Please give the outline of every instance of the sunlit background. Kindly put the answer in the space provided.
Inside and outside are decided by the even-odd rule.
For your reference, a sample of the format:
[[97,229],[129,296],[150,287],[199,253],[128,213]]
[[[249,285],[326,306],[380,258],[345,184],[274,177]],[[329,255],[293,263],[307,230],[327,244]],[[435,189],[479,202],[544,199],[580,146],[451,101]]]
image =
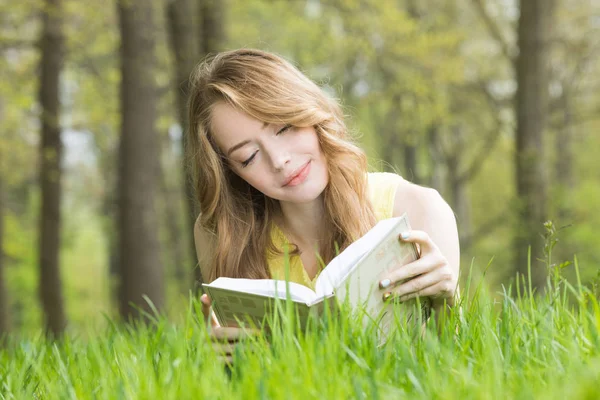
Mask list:
[[[196,216],[189,208],[183,182],[181,99],[185,99],[185,73],[208,52],[250,46],[271,51],[286,57],[343,104],[350,129],[367,152],[372,170],[393,170],[415,183],[436,188],[455,210],[461,237],[463,283],[470,276],[496,294],[513,281],[517,272],[527,272],[527,259],[515,257],[515,240],[523,232],[540,237],[547,233],[542,223],[551,220],[556,231],[545,243],[555,243],[549,263],[535,260],[545,257],[541,247],[535,249],[530,268],[540,291],[551,264],[570,279],[576,279],[576,264],[582,281],[593,286],[600,278],[600,158],[600,2],[596,0],[556,0],[553,9],[537,10],[545,19],[532,17],[520,25],[518,2],[506,0],[237,0],[153,1],[144,32],[154,46],[155,65],[147,64],[140,73],[152,73],[146,88],[156,98],[156,112],[151,115],[159,148],[154,185],[158,264],[165,299],[162,307],[176,321],[196,285],[195,256],[192,251],[191,222]],[[119,17],[113,2],[63,0],[60,12],[65,40],[59,90],[62,157],[59,266],[62,285],[55,288],[62,298],[68,329],[78,333],[104,325],[107,317],[118,317],[119,247],[117,189],[122,110],[120,100],[121,68]],[[0,288],[5,330],[20,333],[36,332],[45,324],[38,286],[54,284],[40,279],[40,226],[43,193],[40,188],[41,107],[39,98],[43,2],[32,0],[3,0],[0,4],[0,208],[1,239]],[[537,143],[529,155],[538,171],[529,191],[517,192],[517,135]],[[534,50],[522,57],[523,37],[541,23]],[[525,95],[526,101],[518,101],[519,82],[531,85]],[[522,212],[523,196],[533,197],[533,209]],[[542,126],[526,123],[519,128],[518,112]],[[539,97],[529,97],[539,83]],[[192,7],[187,11],[177,13],[177,7]],[[185,52],[179,61],[175,56],[177,50]]]

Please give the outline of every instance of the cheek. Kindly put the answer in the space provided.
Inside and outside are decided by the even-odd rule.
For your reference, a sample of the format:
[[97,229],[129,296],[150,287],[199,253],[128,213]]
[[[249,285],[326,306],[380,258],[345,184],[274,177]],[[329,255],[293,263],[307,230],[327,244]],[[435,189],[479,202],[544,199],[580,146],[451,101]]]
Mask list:
[[263,174],[259,175],[251,176],[249,181],[248,182],[257,189],[261,191],[264,191],[264,189],[267,185],[267,181]]
[[325,166],[326,164],[327,166],[327,160],[325,154],[323,150],[320,142],[317,137],[316,139],[315,137],[314,146],[314,151],[317,156],[318,156],[319,160],[323,162]]
[[239,173],[238,176],[246,181],[250,185],[256,189],[264,193],[266,188],[267,190],[269,186],[268,176],[267,174],[255,168],[254,171],[242,172]]
[[308,128],[303,134],[299,136],[300,143],[298,148],[300,148],[307,152],[309,152],[316,155],[320,155],[322,153],[319,140],[315,131],[313,128]]

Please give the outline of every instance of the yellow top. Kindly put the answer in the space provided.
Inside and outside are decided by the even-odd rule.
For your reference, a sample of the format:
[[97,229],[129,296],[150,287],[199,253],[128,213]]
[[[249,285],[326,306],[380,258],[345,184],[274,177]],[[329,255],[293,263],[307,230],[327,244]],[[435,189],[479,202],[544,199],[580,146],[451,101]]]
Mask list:
[[[392,217],[396,190],[400,182],[403,178],[396,174],[390,173],[368,173],[368,195],[374,210],[375,215],[378,221]],[[293,255],[289,257],[289,281],[301,284],[313,289],[319,273],[311,280],[306,272],[299,255]],[[286,270],[285,253],[284,255],[272,256],[269,257],[269,268],[272,278],[286,280]],[[289,241],[278,227],[274,225],[271,233],[273,242],[277,248],[283,252],[286,247],[291,248]]]

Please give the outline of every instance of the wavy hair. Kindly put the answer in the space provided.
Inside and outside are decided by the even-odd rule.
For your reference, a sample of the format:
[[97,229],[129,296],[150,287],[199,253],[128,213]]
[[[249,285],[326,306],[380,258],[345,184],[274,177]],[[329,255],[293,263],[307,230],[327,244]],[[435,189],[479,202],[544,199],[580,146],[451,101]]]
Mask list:
[[[195,68],[190,78],[189,123],[186,155],[200,207],[200,224],[204,230],[213,234],[213,244],[209,260],[210,276],[204,278],[211,281],[221,276],[243,278],[269,278],[268,258],[272,254],[281,254],[272,241],[271,236],[275,216],[280,212],[279,202],[262,194],[234,173],[214,141],[211,130],[211,115],[213,107],[219,102],[225,102],[262,122],[314,128],[327,163],[329,182],[323,192],[326,232],[319,254],[324,263],[328,263],[335,255],[337,249],[342,250],[374,226],[376,219],[367,195],[367,163],[365,154],[349,137],[340,105],[328,96],[313,82],[287,61],[275,54],[253,49],[239,49],[210,56]],[[297,245],[292,253],[298,253]]]

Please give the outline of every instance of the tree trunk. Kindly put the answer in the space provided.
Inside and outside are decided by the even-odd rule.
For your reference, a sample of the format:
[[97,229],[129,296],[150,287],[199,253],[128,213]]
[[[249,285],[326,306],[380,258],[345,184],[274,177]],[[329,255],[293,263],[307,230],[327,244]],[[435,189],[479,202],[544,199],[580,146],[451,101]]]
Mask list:
[[455,143],[452,153],[447,159],[448,175],[448,180],[451,186],[451,205],[455,213],[459,232],[461,247],[468,248],[471,246],[472,231],[470,199],[467,192],[467,182],[469,181],[462,176],[461,166],[463,153],[461,150],[467,145],[467,141],[463,127],[459,124],[452,129],[454,133],[453,138]]
[[59,256],[61,220],[60,212],[61,194],[61,170],[62,148],[60,133],[60,121],[59,81],[63,60],[62,10],[60,0],[46,0],[44,4],[42,37],[40,43],[41,56],[40,63],[41,77],[39,95],[41,111],[40,172],[41,198],[39,256],[40,279],[39,286],[40,299],[43,307],[45,318],[44,326],[48,334],[58,338],[63,332],[66,325],[62,294],[62,288],[59,265]]
[[381,144],[382,148],[382,152],[381,157],[385,163],[384,170],[389,171],[396,171],[396,154],[394,145],[397,140],[395,137],[396,132],[392,132],[389,128],[382,127],[380,131],[386,135],[382,138],[382,142]]
[[381,126],[379,131],[383,133],[381,147],[382,145],[382,158],[385,163],[385,170],[396,171],[396,150],[398,146],[398,133],[395,129],[393,125],[392,126],[386,125],[388,126]]
[[404,163],[405,177],[415,183],[420,183],[420,177],[417,170],[417,146],[414,142],[414,138],[406,137],[405,136],[403,144],[403,157]]
[[158,135],[155,126],[157,94],[154,81],[155,57],[154,17],[152,3],[144,0],[119,0],[118,10],[121,38],[121,108],[122,120],[119,153],[119,195],[118,199],[119,265],[121,272],[121,315],[126,319],[141,316],[134,307],[147,311],[151,309],[142,296],[147,296],[157,309],[163,309],[164,296],[163,270],[157,232],[157,218],[154,201],[157,193],[157,183],[159,163]]
[[544,284],[547,270],[544,265],[536,260],[543,257],[543,224],[547,217],[547,188],[544,161],[544,132],[547,112],[546,97],[548,79],[547,62],[548,30],[552,12],[551,2],[540,0],[521,0],[518,33],[519,54],[516,60],[516,76],[518,85],[515,102],[517,123],[516,140],[516,182],[518,202],[518,220],[516,227],[514,249],[515,259],[514,261],[517,271],[527,276],[527,261],[528,247],[531,246],[531,256],[532,286],[540,289]]
[[[396,156],[397,158],[397,150],[400,144],[398,128],[398,119],[400,118],[397,113],[400,108],[401,96],[395,93],[390,100],[390,108],[385,114],[385,118],[382,120],[377,129],[381,133],[380,138],[381,156],[385,164],[384,169],[390,171],[397,171]],[[382,69],[384,79],[388,80],[388,74]],[[380,118],[376,117],[376,121]]]
[[439,128],[437,125],[433,125],[428,129],[427,141],[429,153],[430,167],[430,174],[428,178],[429,186],[435,189],[440,193],[445,193],[446,190],[444,177],[444,161],[440,149],[441,145],[439,142]]
[[218,52],[223,50],[226,39],[225,24],[225,18],[226,0],[200,0],[199,3],[200,25],[199,23],[200,31],[199,35],[200,41],[199,45],[202,58],[209,54]]
[[[196,40],[194,20],[194,8],[191,0],[174,0],[167,5],[167,13],[170,43],[170,47],[175,59],[175,85],[179,121],[182,131],[182,147],[183,151],[182,166],[186,212],[185,212],[187,249],[184,260],[196,260],[196,253],[193,232],[195,222],[198,212],[197,198],[193,187],[191,174],[186,163],[187,146],[188,118],[188,110],[187,106],[188,96],[189,76],[194,66],[199,60],[199,47]],[[195,267],[197,263],[193,262],[190,266],[189,271],[194,271],[194,280],[202,281],[199,268]],[[176,266],[176,276],[185,273],[185,264]]]

